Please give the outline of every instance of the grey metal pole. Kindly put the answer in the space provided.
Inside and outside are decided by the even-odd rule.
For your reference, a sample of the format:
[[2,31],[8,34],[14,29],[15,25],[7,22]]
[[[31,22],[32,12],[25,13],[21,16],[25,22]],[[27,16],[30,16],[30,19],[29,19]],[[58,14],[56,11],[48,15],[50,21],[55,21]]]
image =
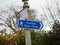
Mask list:
[[31,45],[31,36],[30,31],[31,30],[27,29],[25,31],[25,39],[26,43],[24,44],[28,45]]
[[[25,44],[27,45],[31,45],[31,38],[30,29],[26,29],[25,32]],[[27,7],[26,10],[27,20],[29,20],[29,15],[27,10],[29,9]]]
[[[31,45],[31,37],[30,30],[29,29],[25,29],[25,44],[27,45]],[[21,0],[25,3],[24,4],[23,8],[27,10],[26,11],[27,18],[25,19],[29,20],[28,16],[29,16],[28,12],[27,11],[29,7],[28,2],[28,0]]]

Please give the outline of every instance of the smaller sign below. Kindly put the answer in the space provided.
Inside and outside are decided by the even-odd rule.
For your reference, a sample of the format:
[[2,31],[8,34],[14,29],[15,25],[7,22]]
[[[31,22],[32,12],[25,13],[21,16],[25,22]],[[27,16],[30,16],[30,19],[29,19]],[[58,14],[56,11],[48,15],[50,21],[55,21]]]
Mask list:
[[40,29],[41,30],[43,28],[43,24],[40,22],[35,21],[23,20],[18,20],[18,28],[23,28],[34,29]]

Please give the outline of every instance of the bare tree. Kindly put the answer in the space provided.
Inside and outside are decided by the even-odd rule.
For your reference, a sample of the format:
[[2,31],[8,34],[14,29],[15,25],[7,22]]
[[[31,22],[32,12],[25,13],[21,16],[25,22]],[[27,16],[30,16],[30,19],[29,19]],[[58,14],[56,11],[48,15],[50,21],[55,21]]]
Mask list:
[[[22,31],[18,28],[18,19],[22,18],[20,17],[20,14],[24,9],[22,8],[22,9],[19,9],[19,11],[13,7],[10,7],[9,10],[6,11],[3,11],[3,13],[7,13],[7,17],[6,17],[6,20],[4,20],[5,18],[3,19],[3,18],[1,18],[3,20],[4,23],[2,24],[2,23],[0,23],[2,25],[6,26],[7,28],[9,28],[14,31],[13,32],[17,33],[18,30]],[[29,8],[28,13],[29,13],[29,17],[33,20],[35,19],[35,16],[36,16],[34,12],[36,11],[30,10]],[[24,16],[23,14],[22,16]],[[1,14],[1,15],[3,15]],[[1,13],[2,13],[2,12]],[[6,15],[6,14],[5,14]],[[19,32],[20,33],[20,32]]]

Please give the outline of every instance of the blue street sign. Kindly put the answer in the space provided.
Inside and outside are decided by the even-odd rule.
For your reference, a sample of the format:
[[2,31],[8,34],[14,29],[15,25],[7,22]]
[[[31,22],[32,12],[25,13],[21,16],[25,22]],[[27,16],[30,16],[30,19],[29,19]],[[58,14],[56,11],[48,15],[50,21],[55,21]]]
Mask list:
[[34,29],[42,29],[43,28],[43,24],[40,22],[35,21],[23,20],[18,20],[18,28],[23,28]]

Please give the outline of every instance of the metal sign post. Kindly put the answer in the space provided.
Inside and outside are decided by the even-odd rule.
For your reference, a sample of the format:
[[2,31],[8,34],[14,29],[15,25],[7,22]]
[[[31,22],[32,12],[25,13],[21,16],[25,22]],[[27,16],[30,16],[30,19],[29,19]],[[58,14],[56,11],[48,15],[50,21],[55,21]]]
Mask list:
[[25,42],[26,40],[25,44],[28,45],[32,45],[31,42],[31,36],[30,31],[31,30],[27,29],[25,31]]
[[[27,45],[31,45],[31,39],[30,30],[26,29],[25,32],[25,44]],[[24,7],[26,10],[26,15],[28,16],[27,9],[29,8],[28,1],[29,0],[22,0],[24,3],[23,9]],[[28,21],[28,17],[27,18]]]
[[[43,26],[41,22],[33,21],[28,21],[30,20],[29,16],[28,12],[29,14],[28,10],[29,6],[28,4],[28,0],[22,0],[24,3],[24,7],[23,5],[24,11],[21,13],[23,14],[21,19],[20,17],[20,20],[18,22],[18,28],[25,28],[25,44],[28,45],[32,45],[31,42],[31,38],[30,29],[42,29]],[[25,20],[26,19],[28,20]]]
[[[25,44],[28,45],[32,45],[31,42],[31,36],[30,31],[27,27],[25,30]],[[26,11],[27,17],[28,15],[28,14]],[[25,10],[27,11],[27,9]],[[28,21],[28,18],[27,19]]]
[[18,23],[18,27],[21,28],[25,28],[25,37],[26,45],[31,45],[31,38],[30,29],[42,29],[43,25],[41,22],[34,21],[26,20],[19,20]]

